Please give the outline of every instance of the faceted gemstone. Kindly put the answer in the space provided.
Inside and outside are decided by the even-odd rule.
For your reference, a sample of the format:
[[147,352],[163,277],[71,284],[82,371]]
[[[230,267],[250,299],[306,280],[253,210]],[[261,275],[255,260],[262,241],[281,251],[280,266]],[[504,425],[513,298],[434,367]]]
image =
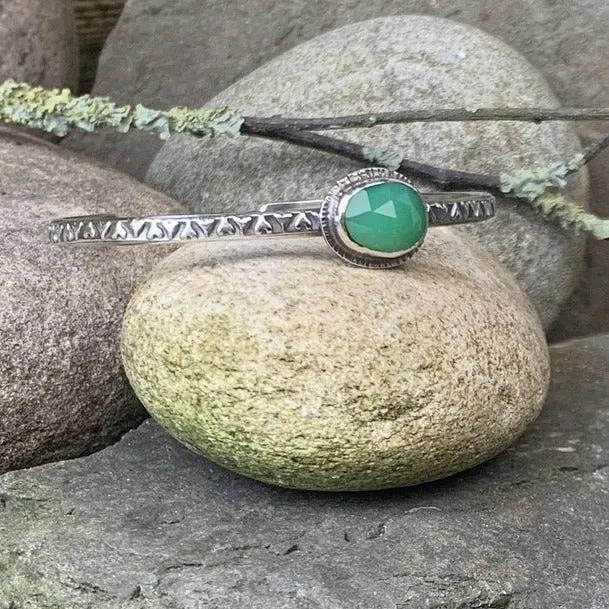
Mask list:
[[426,234],[428,223],[427,209],[420,196],[414,188],[400,182],[389,181],[365,187],[353,195],[347,205],[344,217],[344,224],[351,240],[360,245],[374,251],[389,253],[410,249],[420,241]]

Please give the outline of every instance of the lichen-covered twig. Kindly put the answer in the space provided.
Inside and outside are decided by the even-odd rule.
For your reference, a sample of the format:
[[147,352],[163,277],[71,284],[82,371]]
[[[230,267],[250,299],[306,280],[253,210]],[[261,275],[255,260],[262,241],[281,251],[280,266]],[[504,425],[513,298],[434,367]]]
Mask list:
[[144,131],[165,139],[176,133],[188,133],[200,137],[247,135],[279,140],[345,157],[366,164],[374,163],[431,181],[443,188],[463,187],[495,190],[528,203],[539,213],[564,227],[585,231],[600,239],[609,239],[609,220],[600,218],[567,200],[561,193],[568,178],[609,146],[609,133],[604,135],[578,155],[565,162],[546,167],[499,175],[448,169],[407,159],[397,150],[362,145],[317,132],[324,130],[371,127],[381,124],[407,122],[505,120],[533,121],[564,120],[609,120],[609,109],[538,109],[534,108],[421,110],[356,115],[328,118],[243,117],[238,110],[224,107],[216,109],[178,107],[165,111],[148,108],[142,105],[118,105],[108,97],[73,96],[69,90],[47,89],[9,80],[0,85],[0,121],[44,130],[63,137],[74,127],[92,132],[108,127],[122,133],[132,130]]
[[577,154],[567,161],[543,169],[523,170],[509,174],[502,174],[500,190],[504,193],[526,202],[542,216],[553,221],[566,229],[574,229],[588,233],[600,240],[609,239],[609,219],[599,217],[567,199],[561,191],[566,187],[568,176],[582,168],[587,160],[585,154]]
[[151,109],[141,105],[118,105],[108,98],[87,96],[74,97],[69,90],[47,89],[9,80],[0,85],[0,121],[41,129],[59,136],[65,136],[72,128],[79,128],[90,132],[104,128],[111,128],[123,134],[133,129],[149,132],[163,139],[168,139],[172,133],[188,132],[200,136],[212,136],[221,134],[238,135],[243,121],[242,117],[235,111],[228,108],[212,109],[201,108],[193,109],[179,107],[164,111]]
[[580,152],[565,162],[556,164],[548,167],[529,170],[522,170],[507,174],[500,174],[500,190],[504,193],[533,202],[550,190],[563,190],[567,185],[567,177],[582,168],[585,163],[585,157]]
[[[333,153],[364,163],[375,163],[400,171],[409,175],[429,180],[442,187],[484,188],[498,191],[527,203],[542,216],[566,229],[586,232],[599,239],[609,239],[609,219],[600,218],[567,199],[560,191],[566,187],[568,177],[583,167],[590,159],[590,155],[580,153],[565,162],[546,167],[498,175],[450,170],[402,158],[396,150],[365,146],[304,130],[259,125],[254,129],[248,126],[244,127],[249,134],[286,141],[307,147]],[[609,137],[603,136],[606,141],[605,146],[609,145]],[[598,148],[598,143],[589,148]]]
[[545,192],[544,194],[529,202],[534,209],[547,219],[556,223],[566,229],[576,230],[585,232],[600,240],[609,240],[609,219],[605,218],[601,218],[587,211],[581,206],[573,203],[560,193],[554,192]]

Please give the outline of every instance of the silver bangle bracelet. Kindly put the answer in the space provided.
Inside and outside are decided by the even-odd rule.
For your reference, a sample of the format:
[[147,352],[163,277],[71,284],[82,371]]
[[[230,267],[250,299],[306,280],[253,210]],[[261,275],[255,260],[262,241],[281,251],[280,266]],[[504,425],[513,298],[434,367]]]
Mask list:
[[72,217],[53,220],[49,226],[49,240],[54,243],[101,242],[126,245],[147,243],[286,235],[323,236],[330,247],[343,259],[354,265],[369,268],[391,268],[401,264],[415,253],[423,243],[428,227],[453,225],[483,221],[495,215],[495,198],[489,193],[471,192],[420,193],[408,178],[396,172],[381,168],[366,168],[350,174],[336,182],[324,199],[266,204],[257,211],[229,214],[177,214],[122,218],[105,215]]

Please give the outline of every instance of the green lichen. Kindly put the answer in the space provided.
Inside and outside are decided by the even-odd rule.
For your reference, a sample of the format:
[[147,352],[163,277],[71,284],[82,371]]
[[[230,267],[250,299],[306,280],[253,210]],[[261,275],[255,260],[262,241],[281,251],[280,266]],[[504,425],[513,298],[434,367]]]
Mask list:
[[548,190],[565,188],[567,184],[567,177],[580,169],[585,163],[584,155],[578,153],[565,162],[557,163],[547,167],[521,170],[508,174],[504,173],[500,174],[500,188],[503,193],[532,202],[545,194]]
[[370,145],[364,145],[362,151],[364,158],[372,164],[376,164],[389,169],[396,170],[399,168],[404,156],[394,149],[388,148],[382,148]]
[[138,130],[151,133],[165,140],[175,133],[189,132],[199,136],[239,135],[243,119],[237,111],[229,108],[208,109],[204,108],[192,109],[179,107],[164,111],[150,109],[140,105],[119,105],[106,97],[95,97],[87,95],[76,97],[67,89],[47,89],[9,80],[0,85],[0,121],[44,130],[59,136],[65,136],[72,128],[78,128],[91,132],[104,128],[111,128],[121,133]]
[[563,194],[552,192],[546,192],[530,202],[531,206],[539,213],[549,220],[553,221],[565,229],[581,231],[588,233],[600,240],[609,239],[609,219],[601,218],[587,211],[581,206],[569,201]]
[[589,212],[583,207],[570,201],[561,191],[567,186],[567,178],[583,167],[586,161],[582,154],[576,154],[565,162],[554,164],[548,167],[529,170],[522,170],[509,174],[501,174],[501,192],[529,203],[534,210],[544,217],[566,229],[581,231],[588,233],[598,239],[609,239],[609,219],[601,218]]

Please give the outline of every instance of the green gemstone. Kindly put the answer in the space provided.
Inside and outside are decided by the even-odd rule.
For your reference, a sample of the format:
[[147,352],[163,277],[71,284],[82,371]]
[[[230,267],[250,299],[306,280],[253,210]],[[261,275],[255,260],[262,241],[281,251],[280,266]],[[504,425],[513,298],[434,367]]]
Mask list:
[[344,216],[344,224],[351,240],[360,245],[374,251],[391,253],[411,249],[426,235],[428,224],[427,209],[420,196],[415,189],[403,183],[391,181],[368,186],[355,193],[348,202]]

